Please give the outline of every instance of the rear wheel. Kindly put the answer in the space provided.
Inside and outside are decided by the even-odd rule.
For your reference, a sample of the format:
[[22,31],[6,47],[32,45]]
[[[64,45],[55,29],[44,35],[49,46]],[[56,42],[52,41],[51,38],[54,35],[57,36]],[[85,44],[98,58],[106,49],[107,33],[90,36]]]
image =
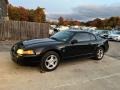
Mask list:
[[42,58],[41,63],[40,61],[40,66],[43,71],[52,71],[56,69],[58,67],[60,59],[59,55],[55,52],[54,51],[50,51],[46,53]]
[[100,48],[98,48],[95,54],[95,58],[94,56],[95,60],[101,60],[104,56],[104,50],[101,46]]

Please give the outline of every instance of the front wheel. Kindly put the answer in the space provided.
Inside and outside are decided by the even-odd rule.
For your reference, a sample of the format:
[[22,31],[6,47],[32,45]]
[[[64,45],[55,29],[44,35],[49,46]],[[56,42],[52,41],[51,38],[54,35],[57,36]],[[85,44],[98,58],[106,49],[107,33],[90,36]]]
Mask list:
[[102,60],[102,59],[104,56],[104,50],[101,46],[100,48],[98,48],[95,54],[95,58],[94,56],[95,60]]
[[44,71],[52,71],[56,69],[58,67],[60,59],[59,55],[55,52],[54,51],[50,51],[48,52],[43,56],[41,61],[40,64],[40,68]]

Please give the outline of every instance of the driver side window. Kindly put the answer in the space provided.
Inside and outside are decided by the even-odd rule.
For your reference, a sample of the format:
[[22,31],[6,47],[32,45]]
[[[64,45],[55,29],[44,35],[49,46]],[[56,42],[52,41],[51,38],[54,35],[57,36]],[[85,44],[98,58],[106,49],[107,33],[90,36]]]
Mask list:
[[73,38],[72,40],[77,40],[79,42],[86,41],[90,41],[90,37],[89,33],[77,33]]

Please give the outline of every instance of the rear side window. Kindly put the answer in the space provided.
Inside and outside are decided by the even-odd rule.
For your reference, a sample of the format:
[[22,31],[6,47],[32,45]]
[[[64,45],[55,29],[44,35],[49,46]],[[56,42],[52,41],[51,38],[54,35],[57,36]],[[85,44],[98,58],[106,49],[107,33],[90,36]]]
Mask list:
[[96,38],[94,35],[90,34],[90,38],[92,42],[93,41],[97,39]]
[[77,33],[73,38],[73,40],[77,40],[78,42],[85,41],[90,41],[90,37],[89,33]]

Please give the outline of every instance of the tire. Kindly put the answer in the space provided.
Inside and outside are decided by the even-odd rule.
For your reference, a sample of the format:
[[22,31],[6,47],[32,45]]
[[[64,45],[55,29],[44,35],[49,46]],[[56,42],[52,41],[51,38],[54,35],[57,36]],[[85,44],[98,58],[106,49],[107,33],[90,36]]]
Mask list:
[[42,58],[40,63],[40,67],[42,71],[51,71],[55,70],[58,66],[60,61],[60,57],[58,53],[57,55],[57,53],[53,51],[48,51],[50,52],[45,53]]
[[96,51],[94,59],[97,60],[102,60],[104,56],[104,49],[101,47],[99,47]]

